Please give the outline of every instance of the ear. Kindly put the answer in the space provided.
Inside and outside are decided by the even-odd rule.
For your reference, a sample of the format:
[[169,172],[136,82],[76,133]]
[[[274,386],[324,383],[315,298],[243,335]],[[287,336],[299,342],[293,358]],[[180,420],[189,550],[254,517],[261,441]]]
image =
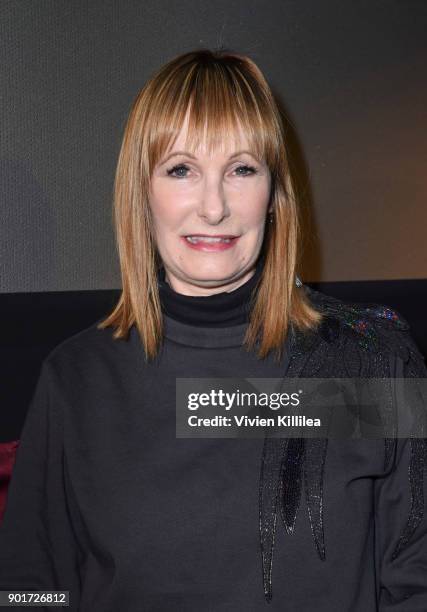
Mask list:
[[272,176],[271,179],[270,190],[269,203],[267,213],[269,214],[273,212],[274,210],[274,191],[275,187],[274,186],[275,182]]
[[271,188],[269,200],[268,205],[267,214],[269,214],[273,212],[274,210],[274,202],[273,193],[273,189]]

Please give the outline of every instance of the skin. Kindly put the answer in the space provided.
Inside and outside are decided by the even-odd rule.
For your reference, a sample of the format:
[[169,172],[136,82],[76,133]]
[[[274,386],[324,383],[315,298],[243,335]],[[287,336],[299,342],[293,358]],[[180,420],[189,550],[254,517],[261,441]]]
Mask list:
[[[165,270],[165,279],[176,292],[191,296],[206,296],[221,292],[234,290],[253,276],[265,233],[266,214],[272,210],[270,203],[271,176],[267,165],[246,152],[230,159],[233,154],[249,148],[246,139],[239,129],[239,142],[225,142],[209,157],[203,144],[199,150],[193,153],[195,158],[185,154],[174,155],[165,161],[168,156],[177,151],[188,151],[185,146],[187,119],[173,146],[154,168],[150,188],[150,206],[153,218],[155,239]],[[231,248],[223,251],[209,252],[192,249],[180,237],[193,234],[217,235],[221,234],[241,236]],[[254,167],[257,172],[253,174],[246,166]],[[167,173],[174,167],[172,174]]]

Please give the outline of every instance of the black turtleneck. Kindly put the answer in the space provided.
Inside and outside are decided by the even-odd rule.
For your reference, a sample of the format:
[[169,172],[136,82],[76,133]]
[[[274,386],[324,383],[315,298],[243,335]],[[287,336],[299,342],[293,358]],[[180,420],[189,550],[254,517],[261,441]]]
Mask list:
[[[164,315],[164,341],[155,361],[144,360],[144,349],[138,329],[133,324],[126,342],[115,340],[113,327],[98,329],[99,321],[58,345],[45,360],[20,439],[0,531],[0,591],[69,591],[68,612],[167,611],[322,612],[426,612],[427,520],[423,502],[422,457],[416,471],[414,504],[409,503],[412,447],[400,437],[390,459],[385,463],[383,439],[328,439],[327,448],[315,439],[285,441],[256,437],[249,426],[236,437],[227,437],[222,427],[213,425],[204,437],[177,437],[177,381],[191,378],[198,396],[198,379],[210,379],[212,386],[232,390],[237,382],[241,391],[283,398],[283,377],[299,377],[302,370],[318,377],[318,362],[336,363],[345,356],[366,355],[356,366],[363,372],[374,373],[372,351],[355,348],[360,339],[346,332],[347,346],[317,338],[318,345],[307,350],[299,340],[277,360],[273,351],[260,360],[255,350],[248,351],[243,344],[247,323],[235,324],[261,269],[236,290],[205,297],[184,296],[163,285],[161,293],[171,316]],[[397,332],[384,328],[372,337],[387,346],[380,360],[380,371],[391,358],[393,378],[400,378],[410,371],[392,347],[411,339],[393,339]],[[406,541],[402,556],[393,559],[392,552],[412,524],[418,525],[416,533]],[[393,398],[400,397],[401,386],[392,389]],[[399,405],[394,402],[391,413],[398,413]],[[332,320],[340,324],[345,312]],[[192,325],[171,317],[185,317]]]
[[158,285],[162,310],[167,316],[186,324],[204,327],[227,327],[245,323],[249,320],[251,297],[256,284],[262,273],[264,263],[264,259],[261,255],[257,262],[255,272],[252,277],[239,287],[229,292],[226,291],[207,296],[189,296],[176,292],[165,279],[165,270],[163,266],[158,270]]

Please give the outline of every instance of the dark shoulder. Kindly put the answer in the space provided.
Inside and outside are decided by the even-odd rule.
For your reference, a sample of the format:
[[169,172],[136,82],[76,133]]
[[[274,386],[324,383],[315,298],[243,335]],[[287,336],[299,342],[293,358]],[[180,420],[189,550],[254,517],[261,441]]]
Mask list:
[[108,366],[109,363],[119,361],[121,353],[128,352],[132,334],[126,339],[114,339],[112,328],[98,329],[101,319],[91,325],[65,339],[53,348],[44,360],[43,365],[59,373],[69,374],[73,372],[79,374],[86,375],[103,364]]
[[338,345],[351,344],[358,348],[361,355],[365,352],[370,354],[375,353],[383,353],[402,359],[405,364],[414,356],[419,360],[425,361],[412,337],[410,325],[406,319],[398,310],[382,303],[360,302],[352,302],[339,299],[304,285],[304,289],[313,307],[324,315],[323,320],[318,329],[320,336],[329,343],[333,342]]

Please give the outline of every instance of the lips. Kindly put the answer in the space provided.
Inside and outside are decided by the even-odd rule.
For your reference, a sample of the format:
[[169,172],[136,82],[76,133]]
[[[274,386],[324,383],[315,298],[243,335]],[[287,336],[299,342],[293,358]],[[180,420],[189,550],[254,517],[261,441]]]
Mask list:
[[227,235],[219,235],[213,236],[197,234],[192,234],[194,235],[182,236],[181,238],[187,246],[198,251],[212,252],[220,252],[232,248],[239,238],[239,236]]
[[199,234],[195,233],[197,234],[186,235],[185,237],[205,238],[233,238],[237,237],[236,235],[226,234],[219,234],[211,235],[203,234]]
[[186,239],[194,244],[201,242],[206,243],[210,243],[229,242],[236,237],[231,235],[211,236],[205,235],[201,235],[195,234],[197,235],[193,235],[185,236]]

